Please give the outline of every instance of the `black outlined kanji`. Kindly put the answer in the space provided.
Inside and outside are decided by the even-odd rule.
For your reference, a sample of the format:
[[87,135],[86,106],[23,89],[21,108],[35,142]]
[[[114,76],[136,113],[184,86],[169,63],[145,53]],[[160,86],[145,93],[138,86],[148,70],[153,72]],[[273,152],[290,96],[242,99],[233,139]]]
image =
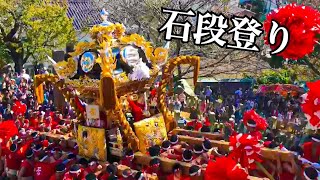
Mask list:
[[228,19],[222,15],[218,15],[214,13],[211,13],[207,12],[204,14],[198,13],[198,15],[196,31],[193,35],[195,41],[194,41],[196,45],[205,45],[213,43],[216,43],[218,46],[223,47],[227,42],[227,41],[221,38],[226,31],[228,27]]
[[275,45],[276,43],[276,38],[280,30],[281,32],[282,30],[282,40],[280,46],[276,49],[270,52],[271,55],[274,55],[280,53],[285,50],[289,42],[289,34],[288,30],[284,27],[279,26],[279,25],[276,21],[272,20],[271,23],[271,28],[269,33],[268,40],[270,45]]
[[[165,23],[159,30],[159,33],[166,31],[165,38],[165,40],[169,41],[173,39],[182,39],[182,42],[187,43],[189,40],[190,32],[192,24],[187,20],[184,22],[177,22],[175,21],[179,15],[184,16],[188,16],[193,17],[196,15],[191,9],[187,11],[184,11],[174,10],[162,8],[162,13],[168,13],[171,15],[170,16]],[[182,33],[180,34],[173,34],[173,28],[174,26],[183,28],[182,29]]]
[[233,33],[233,39],[236,44],[232,45],[228,44],[227,46],[228,48],[245,50],[250,51],[260,51],[259,46],[255,45],[255,41],[257,37],[259,37],[262,33],[263,32],[262,28],[262,24],[255,19],[254,18],[242,17],[238,17],[236,16],[231,19],[233,23],[234,27],[227,33]]

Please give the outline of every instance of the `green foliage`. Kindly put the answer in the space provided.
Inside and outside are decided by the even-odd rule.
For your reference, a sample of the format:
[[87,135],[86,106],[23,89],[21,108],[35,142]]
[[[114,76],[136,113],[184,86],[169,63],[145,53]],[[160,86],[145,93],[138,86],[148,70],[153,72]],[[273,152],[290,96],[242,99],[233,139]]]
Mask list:
[[278,84],[276,83],[285,84],[289,84],[294,83],[295,79],[296,81],[297,76],[293,70],[282,69],[278,71],[269,70],[263,71],[259,77],[257,79],[257,83],[260,84]]
[[283,66],[284,59],[282,57],[274,55],[273,54],[271,58],[268,62],[271,68],[277,68],[275,69],[279,68],[282,68]]
[[9,63],[12,63],[12,59],[9,54],[5,45],[1,43],[0,44],[0,68],[1,68],[5,65]]
[[63,2],[59,3],[52,3],[52,1],[38,0],[0,0],[0,9],[1,13],[0,18],[0,42],[6,45],[6,47],[13,58],[14,62],[23,61],[18,64],[23,64],[31,57],[38,61],[44,58],[46,54],[50,54],[53,49],[65,47],[66,43],[71,42],[75,39],[75,32],[72,25],[72,20],[68,18],[66,14],[67,10]]

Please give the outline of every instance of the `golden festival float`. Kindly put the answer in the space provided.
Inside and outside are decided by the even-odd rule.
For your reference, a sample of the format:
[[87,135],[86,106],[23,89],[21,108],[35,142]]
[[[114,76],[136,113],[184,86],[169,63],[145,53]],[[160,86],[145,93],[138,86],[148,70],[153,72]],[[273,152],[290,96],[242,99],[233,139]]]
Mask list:
[[[166,97],[172,95],[171,89],[173,85],[172,78],[175,68],[179,65],[186,64],[194,66],[194,83],[197,82],[200,64],[200,58],[196,56],[181,56],[168,59],[170,49],[162,47],[153,47],[152,43],[147,41],[140,34],[126,34],[124,25],[117,23],[103,23],[93,27],[90,31],[92,42],[79,42],[75,47],[75,51],[70,54],[70,58],[65,61],[53,62],[57,75],[51,74],[41,74],[35,76],[35,89],[39,104],[43,102],[43,87],[46,82],[52,83],[59,90],[74,109],[77,115],[77,126],[73,133],[79,147],[79,154],[85,157],[94,157],[102,161],[107,161],[107,148],[110,148],[111,155],[122,156],[124,149],[131,148],[135,153],[136,161],[143,165],[149,165],[150,158],[146,153],[149,146],[159,145],[173,134],[179,134],[179,140],[192,144],[202,144],[203,138],[196,138],[200,136],[210,139],[213,147],[217,147],[222,152],[229,152],[229,142],[219,141],[220,135],[210,134],[184,130],[177,128],[177,123],[172,112],[167,108]],[[144,108],[144,119],[138,122],[130,123],[131,114],[128,99],[136,101],[142,98],[145,102],[150,93],[150,87],[154,87],[155,80],[160,81],[157,91],[157,107],[160,113],[156,114],[149,112],[148,106]],[[274,160],[280,156],[282,161],[289,161],[293,158],[292,153],[262,148],[261,154],[264,158]],[[175,161],[161,158],[163,172],[170,172]],[[190,164],[182,162],[183,172],[187,175]],[[96,74],[97,70],[101,72]],[[183,135],[185,132],[188,136]]]

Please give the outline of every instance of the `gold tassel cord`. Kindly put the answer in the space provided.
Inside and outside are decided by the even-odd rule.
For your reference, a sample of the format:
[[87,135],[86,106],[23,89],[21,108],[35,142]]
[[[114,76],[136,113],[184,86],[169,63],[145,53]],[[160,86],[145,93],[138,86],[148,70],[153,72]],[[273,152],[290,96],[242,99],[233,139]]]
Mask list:
[[84,120],[84,116],[83,115],[76,106],[74,99],[74,95],[73,95],[68,91],[64,89],[64,85],[65,86],[63,81],[59,80],[59,77],[56,75],[51,74],[47,75],[45,74],[41,74],[43,75],[36,75],[35,78],[35,90],[38,102],[43,103],[44,98],[43,83],[45,82],[49,82],[53,84],[62,94],[66,100],[67,101],[68,101],[76,113],[77,116],[80,121]]
[[200,64],[200,57],[196,56],[180,56],[169,60],[164,66],[161,83],[161,85],[158,90],[158,107],[160,111],[163,115],[166,126],[167,132],[169,132],[174,129],[177,125],[175,121],[174,123],[174,118],[170,111],[167,108],[166,103],[165,105],[166,100],[165,99],[167,90],[166,89],[167,87],[170,83],[170,79],[172,79],[171,75],[172,75],[175,68],[179,65],[185,64],[189,64],[194,66],[194,79],[193,77],[194,84],[196,84],[198,79]]
[[[107,114],[108,119],[109,119],[115,122],[120,126],[123,127],[124,137],[128,138],[127,139],[128,145],[133,151],[138,151],[139,149],[139,141],[132,129],[123,112],[122,107],[117,96],[115,82],[113,78],[112,77],[112,72],[116,66],[112,63],[114,62],[112,58],[109,59],[105,54],[101,54],[101,67],[102,71],[101,75],[99,91],[100,91],[100,104],[104,110]],[[102,51],[104,52],[107,50],[105,49]],[[109,123],[111,122],[110,120]]]
[[255,161],[256,164],[258,168],[259,169],[271,180],[275,180],[272,175],[268,172],[260,162]]

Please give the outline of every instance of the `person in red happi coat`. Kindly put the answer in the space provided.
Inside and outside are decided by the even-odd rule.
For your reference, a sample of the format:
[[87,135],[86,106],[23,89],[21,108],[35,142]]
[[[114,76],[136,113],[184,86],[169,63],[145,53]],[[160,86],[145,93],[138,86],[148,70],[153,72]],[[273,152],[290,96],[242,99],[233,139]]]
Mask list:
[[182,168],[180,164],[179,163],[175,163],[177,164],[174,164],[172,169],[172,173],[167,176],[166,180],[185,180],[190,178],[187,176],[182,175]]
[[17,179],[18,173],[18,172],[20,169],[21,161],[25,158],[21,156],[20,155],[18,145],[14,143],[10,145],[10,152],[6,155],[5,162],[5,167],[7,176],[11,179]]
[[18,179],[29,180],[33,180],[34,163],[34,154],[32,150],[33,149],[28,149],[26,153],[26,159],[23,160],[18,174]]
[[63,159],[67,158],[65,157],[67,156],[63,156],[58,160],[56,160],[43,151],[41,151],[38,156],[38,161],[35,162],[34,175],[34,180],[45,180],[50,178],[55,172],[55,168],[58,164],[62,163]]
[[126,154],[122,160],[121,159],[120,164],[131,168],[134,169],[138,168],[137,167],[137,166],[134,162],[134,154],[132,150],[130,149],[129,148],[126,152]]
[[313,135],[310,142],[308,142],[304,143],[302,147],[303,149],[304,154],[303,155],[304,158],[314,163],[319,162],[320,158],[320,135],[318,134],[314,135]]

